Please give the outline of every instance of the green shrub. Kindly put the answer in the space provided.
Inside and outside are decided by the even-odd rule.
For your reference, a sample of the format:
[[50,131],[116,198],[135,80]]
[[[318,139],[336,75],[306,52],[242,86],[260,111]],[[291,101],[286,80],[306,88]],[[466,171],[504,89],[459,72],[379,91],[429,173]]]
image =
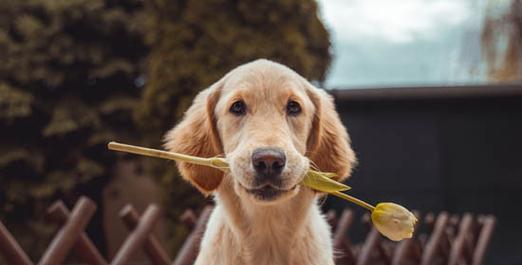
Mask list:
[[[42,227],[42,213],[52,200],[59,197],[73,203],[78,194],[86,193],[99,202],[102,187],[110,179],[111,169],[115,156],[105,150],[105,143],[113,138],[126,139],[136,136],[131,112],[140,99],[140,89],[135,80],[142,75],[148,50],[144,40],[145,27],[141,21],[145,13],[142,2],[131,0],[120,1],[102,0],[29,0],[25,1],[3,0],[0,4],[0,214],[1,220],[14,230],[18,238],[29,238],[24,245],[34,256],[47,241],[30,239],[43,237],[47,230]],[[96,243],[103,246],[100,225],[100,210],[93,221]]]

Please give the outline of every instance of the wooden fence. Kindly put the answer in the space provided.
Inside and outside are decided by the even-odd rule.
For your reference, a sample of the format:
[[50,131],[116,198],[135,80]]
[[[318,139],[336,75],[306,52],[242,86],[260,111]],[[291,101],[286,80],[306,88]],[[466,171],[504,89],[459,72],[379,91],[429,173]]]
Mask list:
[[[368,232],[363,243],[353,244],[347,235],[356,218],[351,210],[345,210],[338,216],[333,211],[327,212],[327,218],[333,228],[333,244],[336,250],[336,265],[377,265],[381,264],[404,265],[414,264],[431,265],[446,264],[451,265],[464,264],[477,265],[484,264],[485,254],[494,230],[496,219],[492,216],[477,216],[467,213],[461,216],[453,215],[443,212],[436,215],[430,213],[419,219],[418,228],[423,227],[414,238],[396,243],[385,239],[371,226],[368,215],[363,216],[361,221],[368,226]],[[187,210],[181,218],[192,230],[173,262],[151,232],[160,217],[160,209],[154,205],[149,205],[141,216],[131,205],[125,206],[120,212],[120,217],[130,232],[127,238],[111,261],[105,259],[84,231],[97,207],[89,198],[81,197],[71,212],[60,200],[47,209],[50,220],[56,223],[60,228],[37,264],[42,265],[63,265],[66,257],[72,253],[85,264],[98,265],[120,265],[133,264],[136,252],[143,250],[152,265],[186,265],[193,264],[199,250],[199,244],[212,209],[209,205],[197,216],[193,211]],[[19,245],[5,226],[0,221],[0,255],[9,265],[35,265]]]

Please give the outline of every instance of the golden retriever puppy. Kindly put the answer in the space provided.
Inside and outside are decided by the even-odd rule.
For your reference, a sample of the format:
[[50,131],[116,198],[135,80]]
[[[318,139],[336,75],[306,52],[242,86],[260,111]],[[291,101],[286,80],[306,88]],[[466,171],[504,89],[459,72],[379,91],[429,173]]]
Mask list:
[[186,163],[177,163],[182,176],[203,193],[215,195],[216,206],[210,218],[201,245],[201,249],[195,264],[200,265],[306,265],[334,265],[329,226],[319,210],[318,199],[321,195],[310,189],[299,185],[311,164],[323,171],[338,173],[340,181],[350,175],[355,156],[350,146],[349,137],[335,110],[332,97],[322,90],[316,88],[298,74],[285,66],[268,60],[260,59],[238,67],[198,95],[180,123],[166,134],[165,147],[171,151],[204,157],[223,155],[230,165],[230,171],[225,174],[218,170]]

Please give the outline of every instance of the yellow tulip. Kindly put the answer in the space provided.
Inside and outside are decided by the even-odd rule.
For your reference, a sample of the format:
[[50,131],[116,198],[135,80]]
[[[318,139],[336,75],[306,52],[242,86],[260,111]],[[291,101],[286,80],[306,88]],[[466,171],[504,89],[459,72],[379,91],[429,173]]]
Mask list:
[[390,239],[394,241],[399,241],[406,238],[411,238],[413,234],[414,229],[417,219],[412,213],[405,208],[397,204],[393,203],[379,203],[374,209],[371,214],[371,218],[374,225],[379,232]]
[[[380,203],[375,207],[361,200],[342,192],[350,189],[350,187],[331,179],[336,174],[327,172],[321,172],[309,169],[301,183],[301,184],[315,190],[328,193],[347,200],[371,211],[371,219],[376,228],[380,233],[394,241],[398,241],[407,238],[411,238],[414,230],[414,226],[417,221],[416,217],[405,208],[397,204],[391,203]],[[204,158],[171,152],[118,143],[114,142],[109,142],[108,149],[136,154],[179,161],[191,163],[216,168],[223,171],[230,169],[226,159],[219,157]]]

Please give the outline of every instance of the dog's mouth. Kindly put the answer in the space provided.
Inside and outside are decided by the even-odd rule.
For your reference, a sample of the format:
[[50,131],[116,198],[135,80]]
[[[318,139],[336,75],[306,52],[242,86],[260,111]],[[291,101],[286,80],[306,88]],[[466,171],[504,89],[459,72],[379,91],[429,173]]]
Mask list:
[[290,192],[296,189],[298,185],[295,185],[289,189],[285,189],[268,184],[261,187],[255,188],[247,188],[241,185],[247,192],[248,193],[252,195],[257,199],[263,201],[272,201],[277,199],[285,194]]

